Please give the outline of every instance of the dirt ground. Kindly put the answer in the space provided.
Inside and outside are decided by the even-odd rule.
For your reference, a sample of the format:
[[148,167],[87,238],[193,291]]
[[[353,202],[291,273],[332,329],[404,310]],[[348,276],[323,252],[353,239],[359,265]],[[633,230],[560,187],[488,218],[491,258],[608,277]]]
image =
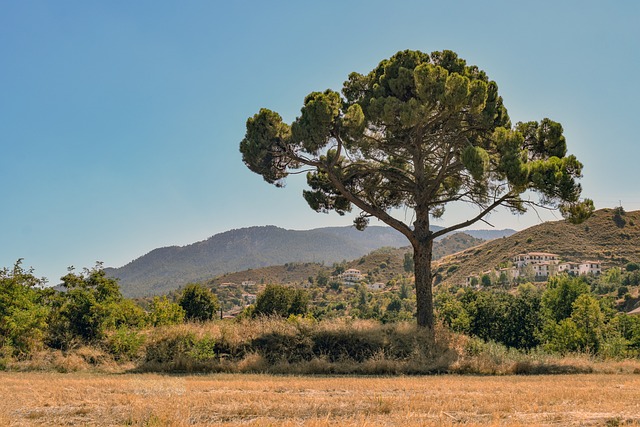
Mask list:
[[603,374],[536,376],[461,376],[453,375],[410,377],[302,377],[217,374],[213,375],[102,374],[14,373],[1,372],[0,377],[0,425],[21,426],[39,425],[136,426],[427,426],[454,425],[481,426],[567,426],[598,426],[640,425],[640,374]]

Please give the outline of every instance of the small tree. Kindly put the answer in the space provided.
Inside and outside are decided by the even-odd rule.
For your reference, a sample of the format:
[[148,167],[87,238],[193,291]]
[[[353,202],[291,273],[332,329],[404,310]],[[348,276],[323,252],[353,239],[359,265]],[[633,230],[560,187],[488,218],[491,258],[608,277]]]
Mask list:
[[84,269],[82,273],[75,273],[71,267],[68,274],[61,278],[62,284],[66,291],[59,294],[52,302],[53,307],[49,321],[50,330],[48,340],[49,344],[58,348],[66,348],[73,345],[78,340],[82,342],[96,341],[104,338],[107,331],[116,329],[120,327],[141,327],[145,320],[144,311],[131,300],[125,300],[122,295],[116,279],[107,277],[100,262],[93,269]]
[[185,311],[179,304],[169,301],[166,296],[159,297],[155,296],[151,304],[149,316],[149,323],[154,326],[162,326],[182,323],[185,318]]
[[[549,119],[512,125],[495,83],[476,66],[470,66],[452,51],[426,53],[406,50],[384,61],[368,74],[351,73],[343,86],[342,95],[332,90],[311,93],[305,98],[301,114],[291,125],[284,123],[280,115],[265,108],[247,121],[245,138],[239,143],[244,163],[268,182],[281,188],[288,174],[310,169],[306,180],[311,189],[302,193],[310,207],[319,212],[335,211],[343,215],[355,206],[362,211],[355,221],[357,229],[366,228],[370,217],[376,217],[405,235],[413,247],[417,304],[417,321],[420,326],[433,327],[432,279],[431,262],[434,239],[475,223],[499,206],[504,206],[515,212],[524,212],[529,204],[560,209],[563,214],[579,222],[593,211],[593,202],[578,203],[582,187],[575,180],[581,176],[582,164],[572,155],[568,155],[562,125]],[[430,219],[443,217],[447,205],[456,202],[467,203],[476,208],[469,219],[434,232],[430,228]],[[415,219],[411,225],[392,217],[391,210],[405,207],[413,210]],[[520,197],[525,191],[540,193],[540,201]]]
[[413,273],[414,269],[414,264],[413,257],[411,253],[408,252],[404,254],[403,265],[404,271],[408,273]]
[[0,269],[0,350],[4,347],[8,349],[7,353],[12,353],[19,356],[27,355],[41,345],[46,330],[49,308],[42,303],[43,293],[41,288],[44,284],[44,280],[35,277],[32,270],[26,270],[21,267],[21,258],[15,264],[12,270],[6,269]]
[[295,289],[279,285],[267,285],[263,292],[258,295],[253,313],[256,316],[275,315],[285,317],[292,315],[305,315],[308,309],[309,295],[305,290],[299,289]]
[[199,284],[189,284],[184,289],[178,302],[184,311],[186,320],[195,321],[205,321],[213,319],[220,307],[217,296],[212,293],[210,289],[206,288]]

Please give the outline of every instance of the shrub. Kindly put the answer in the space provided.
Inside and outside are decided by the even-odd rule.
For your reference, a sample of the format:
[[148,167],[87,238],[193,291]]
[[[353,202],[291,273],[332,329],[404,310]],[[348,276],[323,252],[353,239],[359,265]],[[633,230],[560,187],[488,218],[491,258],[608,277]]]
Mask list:
[[208,289],[199,284],[189,284],[184,289],[178,301],[178,303],[184,311],[186,320],[197,321],[205,321],[213,319],[220,307],[217,297]]
[[42,280],[35,277],[31,270],[24,270],[21,266],[21,260],[18,260],[12,270],[4,269],[0,270],[0,350],[8,355],[25,356],[42,346],[42,342],[47,326],[46,321],[50,309],[41,303],[47,292],[37,288],[43,284]]
[[137,357],[144,342],[144,336],[140,332],[123,327],[121,327],[109,335],[106,340],[107,351],[113,355],[118,360],[129,360]]
[[185,318],[185,310],[177,303],[170,302],[166,296],[154,297],[152,301],[148,317],[148,321],[153,327],[172,325],[182,323]]
[[625,268],[627,272],[636,271],[636,270],[640,270],[640,264],[639,264],[635,262],[629,262],[626,266]]
[[291,315],[303,315],[307,313],[309,299],[309,295],[307,291],[302,289],[295,289],[279,285],[267,285],[265,289],[257,297],[254,312],[254,316],[267,316],[274,315],[284,317],[288,317]]

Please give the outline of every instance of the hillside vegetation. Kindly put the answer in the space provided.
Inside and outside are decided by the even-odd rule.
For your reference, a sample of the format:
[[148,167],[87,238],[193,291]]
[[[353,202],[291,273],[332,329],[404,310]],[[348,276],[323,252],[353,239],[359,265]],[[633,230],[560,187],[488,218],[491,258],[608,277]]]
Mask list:
[[[191,282],[203,282],[224,274],[281,265],[314,263],[328,265],[345,260],[353,260],[382,247],[405,247],[408,243],[405,237],[390,227],[372,226],[361,232],[352,227],[330,227],[304,231],[287,230],[272,226],[233,230],[213,236],[207,240],[181,247],[176,246],[156,249],[120,268],[109,268],[105,270],[109,277],[118,278],[123,294],[129,297],[140,297],[167,293]],[[481,241],[468,234],[477,234],[483,236],[500,236],[512,234],[513,230],[479,230],[466,232],[445,244],[436,244],[434,254],[438,257],[477,244]],[[293,274],[277,274],[278,268],[263,273],[265,281],[289,283],[307,279],[300,276],[301,270]],[[246,280],[260,280],[254,278]]]
[[287,230],[273,226],[265,226],[233,230],[215,235],[206,240],[182,247],[176,246],[156,249],[118,269],[105,269],[108,275],[119,279],[123,294],[130,297],[136,297],[166,293],[188,283],[205,281],[221,274],[289,263],[310,262],[325,263],[329,264],[343,260],[358,257],[383,246],[404,246],[407,242],[403,235],[388,227],[371,226],[362,233],[354,232],[348,227],[334,227],[303,231]]
[[[560,255],[563,260],[576,262],[588,260],[601,261],[604,268],[623,266],[629,262],[640,262],[640,211],[626,212],[621,209],[602,209],[597,211],[584,223],[576,225],[564,220],[539,224],[509,236],[487,242],[481,245],[441,259],[437,269],[441,273],[443,282],[451,284],[463,283],[467,276],[488,270],[510,262],[514,255],[530,252],[550,252]],[[454,264],[458,268],[451,268]]]
[[[371,281],[386,282],[400,275],[407,273],[404,268],[404,258],[406,253],[411,253],[410,247],[395,248],[391,247],[383,247],[355,259],[343,260],[329,265],[309,262],[293,262],[282,265],[251,269],[221,275],[207,281],[208,285],[213,286],[228,283],[239,284],[246,281],[252,281],[258,284],[274,283],[283,284],[303,284],[308,282],[309,277],[317,277],[320,273],[330,276],[335,272],[335,267],[339,266],[345,269],[353,268],[360,270],[363,274],[368,275]],[[446,237],[434,243],[434,259],[458,252],[464,249],[482,244],[484,240],[473,237],[465,233],[457,233]]]

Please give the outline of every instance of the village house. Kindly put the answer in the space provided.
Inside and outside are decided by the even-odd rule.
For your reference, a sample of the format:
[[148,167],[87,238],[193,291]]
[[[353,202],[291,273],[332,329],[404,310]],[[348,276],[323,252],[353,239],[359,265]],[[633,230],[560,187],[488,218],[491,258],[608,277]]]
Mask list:
[[339,275],[339,279],[345,284],[352,284],[360,282],[363,278],[362,274],[359,270],[355,269],[348,269]]
[[600,262],[598,261],[585,261],[580,265],[580,269],[579,271],[581,275],[586,275],[590,274],[594,275],[598,275],[602,273],[602,267]]
[[558,272],[561,273],[565,273],[576,276],[580,274],[580,263],[572,262],[566,262],[558,264]]
[[548,262],[543,262],[539,263],[532,263],[530,264],[533,270],[535,276],[539,278],[548,278],[549,276],[553,276],[554,269],[555,265]]
[[541,252],[531,252],[524,254],[519,254],[513,257],[512,261],[517,268],[521,268],[527,265],[532,264],[540,264],[544,263],[557,264],[560,262],[559,256],[557,254]]
[[602,273],[602,263],[598,261],[568,262],[561,262],[560,258],[557,254],[542,252],[532,252],[524,254],[518,254],[512,258],[513,266],[500,269],[494,272],[492,271],[484,272],[480,275],[471,275],[466,278],[466,285],[471,286],[475,283],[479,283],[481,276],[488,274],[494,273],[499,277],[503,272],[510,281],[514,281],[521,276],[526,275],[525,269],[529,270],[528,274],[532,274],[539,279],[546,279],[560,273],[566,273],[573,276],[584,275],[598,275]]
[[574,276],[583,275],[598,275],[602,273],[602,266],[601,262],[597,261],[585,261],[581,263],[572,262],[568,262],[562,263],[558,265],[558,271],[567,273]]

